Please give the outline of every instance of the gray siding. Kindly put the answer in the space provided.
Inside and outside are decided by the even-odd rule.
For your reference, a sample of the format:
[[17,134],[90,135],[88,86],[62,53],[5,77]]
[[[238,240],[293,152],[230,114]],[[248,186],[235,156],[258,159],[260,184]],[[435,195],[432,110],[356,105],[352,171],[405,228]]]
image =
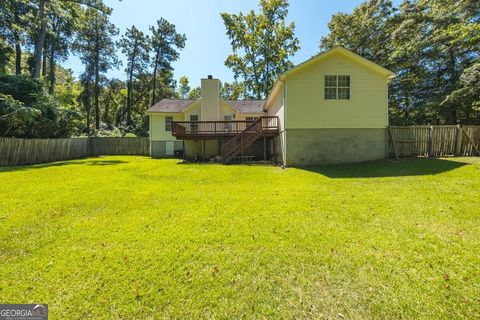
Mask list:
[[[151,157],[156,158],[163,158],[167,157],[166,154],[165,155],[166,146],[166,142],[168,141],[151,141],[151,150],[150,148]],[[181,150],[183,150],[183,146],[182,141],[174,141],[174,151]],[[168,157],[172,157],[173,156],[168,156]]]

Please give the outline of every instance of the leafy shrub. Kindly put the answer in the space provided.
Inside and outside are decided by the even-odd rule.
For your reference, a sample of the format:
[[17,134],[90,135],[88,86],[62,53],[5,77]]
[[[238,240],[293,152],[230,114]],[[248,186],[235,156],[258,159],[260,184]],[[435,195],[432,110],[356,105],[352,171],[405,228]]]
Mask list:
[[73,124],[81,115],[75,110],[64,108],[60,105],[56,99],[47,93],[44,89],[43,82],[22,76],[12,75],[0,75],[0,136],[27,138],[50,138],[69,137],[74,129]]

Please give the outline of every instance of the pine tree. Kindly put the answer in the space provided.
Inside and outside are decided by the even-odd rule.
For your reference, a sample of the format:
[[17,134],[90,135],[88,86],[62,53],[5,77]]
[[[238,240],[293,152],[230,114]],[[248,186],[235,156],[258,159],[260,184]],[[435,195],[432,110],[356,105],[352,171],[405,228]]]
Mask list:
[[134,26],[129,28],[118,43],[118,46],[122,49],[122,53],[126,56],[128,62],[125,71],[127,74],[127,88],[126,117],[126,125],[131,126],[133,122],[132,119],[133,83],[135,79],[143,75],[147,72],[149,63],[149,54],[150,46],[148,37],[146,36]]

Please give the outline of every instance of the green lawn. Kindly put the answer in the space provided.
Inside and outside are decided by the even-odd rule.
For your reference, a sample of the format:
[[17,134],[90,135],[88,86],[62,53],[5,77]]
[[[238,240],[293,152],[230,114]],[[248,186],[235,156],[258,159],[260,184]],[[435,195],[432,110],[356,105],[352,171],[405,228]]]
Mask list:
[[48,303],[51,319],[257,318],[404,319],[420,318],[427,319],[480,318],[480,158],[422,160],[384,161],[361,164],[285,170],[271,166],[229,166],[202,164],[177,164],[175,160],[156,160],[144,157],[104,157],[12,168],[0,168],[0,303]]

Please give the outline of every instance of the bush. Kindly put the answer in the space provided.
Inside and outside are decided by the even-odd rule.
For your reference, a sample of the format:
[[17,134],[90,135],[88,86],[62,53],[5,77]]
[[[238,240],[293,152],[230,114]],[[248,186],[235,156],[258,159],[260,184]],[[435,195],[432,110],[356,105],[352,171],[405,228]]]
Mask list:
[[50,138],[69,137],[74,129],[72,125],[74,119],[78,119],[81,116],[76,111],[62,107],[55,98],[48,94],[44,89],[43,82],[37,80],[33,80],[24,76],[10,75],[0,75],[0,136],[27,138]]

